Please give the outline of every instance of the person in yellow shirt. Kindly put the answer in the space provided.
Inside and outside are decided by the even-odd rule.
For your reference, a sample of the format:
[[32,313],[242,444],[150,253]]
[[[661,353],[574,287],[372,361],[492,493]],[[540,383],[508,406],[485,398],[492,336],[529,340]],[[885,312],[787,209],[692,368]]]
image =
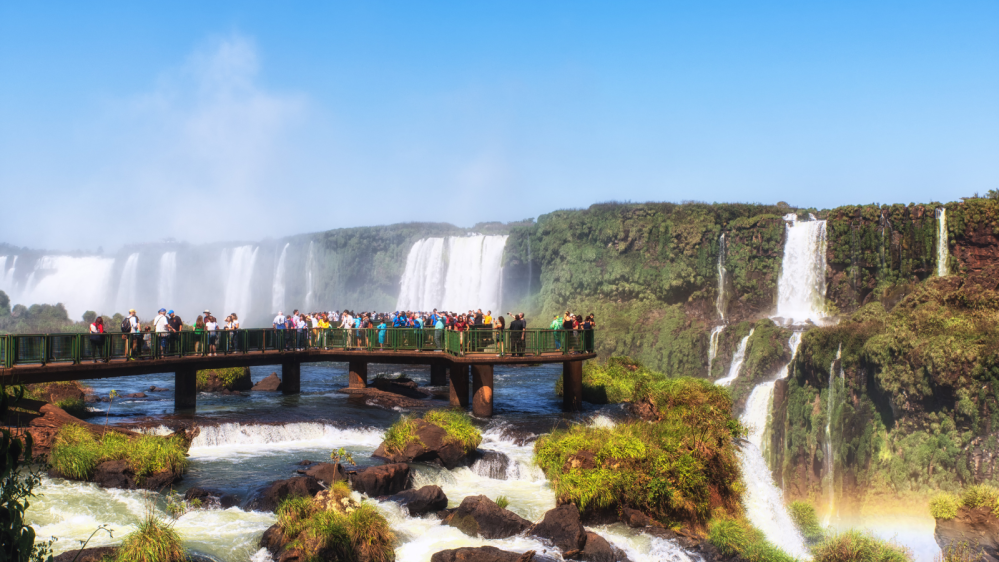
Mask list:
[[483,318],[483,325],[486,325],[491,326],[493,322],[493,319],[491,314],[491,310],[486,312],[486,314]]

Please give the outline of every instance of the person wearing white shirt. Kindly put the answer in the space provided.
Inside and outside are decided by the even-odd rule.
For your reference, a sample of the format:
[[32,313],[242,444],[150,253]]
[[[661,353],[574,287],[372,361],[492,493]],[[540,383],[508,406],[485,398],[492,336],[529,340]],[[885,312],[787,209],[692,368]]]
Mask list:
[[210,316],[205,319],[205,329],[208,334],[209,344],[209,356],[215,356],[216,354],[217,336],[218,324],[214,316]]
[[165,354],[168,341],[168,333],[172,330],[169,324],[169,320],[166,314],[166,309],[161,308],[153,322],[154,330],[159,338],[161,351],[161,356]]

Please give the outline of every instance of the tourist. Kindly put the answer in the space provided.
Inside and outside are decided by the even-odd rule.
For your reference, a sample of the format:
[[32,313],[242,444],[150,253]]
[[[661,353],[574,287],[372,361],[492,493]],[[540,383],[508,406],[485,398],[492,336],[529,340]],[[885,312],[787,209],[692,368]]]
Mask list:
[[513,315],[514,319],[509,327],[512,346],[512,355],[515,357],[523,357],[525,352],[525,332],[526,324],[523,313]]
[[387,332],[387,325],[383,317],[377,327],[378,331],[378,341],[380,349],[384,349],[384,345]]
[[491,318],[491,310],[490,313],[490,317],[492,321],[492,326],[494,331],[493,336],[494,340],[496,343],[497,356],[502,356],[505,352],[505,339],[504,341],[505,320],[502,316],[498,316],[494,319]]
[[435,332],[435,348],[441,351],[443,344],[444,331],[446,326],[444,318],[442,315],[436,315],[436,308],[435,310],[436,320],[434,324]]
[[208,356],[216,356],[217,347],[217,334],[218,324],[214,316],[209,315],[205,320],[205,329],[208,334]]
[[104,326],[102,316],[97,316],[94,321],[89,327],[91,349],[91,353],[94,363],[98,363],[98,357],[107,364],[108,360],[105,356],[104,343]]
[[178,343],[181,337],[180,335],[183,329],[183,323],[179,315],[175,315],[174,310],[169,310],[167,314],[168,316],[171,332],[168,339],[173,343],[173,347],[175,352],[180,350]]
[[297,309],[293,314],[287,316],[285,323],[285,348],[289,350],[296,350],[295,340],[296,336],[297,321],[295,317],[297,313]]
[[232,331],[233,329],[232,316],[230,315],[224,319],[223,325],[223,329],[224,333],[222,334],[225,339],[225,342],[223,346],[223,349],[231,353],[232,349],[232,344],[234,339]]
[[594,347],[593,339],[594,321],[594,315],[590,314],[585,319],[583,323],[584,347],[584,351],[592,354]]
[[239,335],[240,323],[236,313],[230,313],[231,320],[230,321],[232,334],[229,336],[230,340],[230,351],[233,352],[241,348]]
[[167,344],[169,335],[172,328],[170,327],[169,319],[166,315],[166,309],[162,308],[158,310],[158,316],[154,319],[153,324],[159,342],[160,352],[160,357],[166,355]]
[[284,351],[284,332],[286,319],[283,312],[279,311],[273,321],[274,336],[275,340],[274,342],[275,348]]
[[141,345],[139,341],[140,324],[135,309],[129,309],[129,315],[127,319],[129,324],[128,349],[127,356],[132,359],[133,359],[140,354]]
[[195,342],[194,349],[195,347],[195,354],[201,355],[202,350],[202,342],[205,331],[205,324],[203,315],[198,315],[196,321],[194,328]]

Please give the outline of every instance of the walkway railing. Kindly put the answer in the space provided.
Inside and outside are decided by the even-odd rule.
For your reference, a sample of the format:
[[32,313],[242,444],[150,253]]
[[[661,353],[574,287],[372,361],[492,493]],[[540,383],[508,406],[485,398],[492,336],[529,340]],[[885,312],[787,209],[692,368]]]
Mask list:
[[78,364],[90,361],[139,360],[217,355],[226,355],[306,350],[382,351],[391,352],[417,351],[440,352],[455,356],[480,355],[513,356],[535,356],[543,354],[590,353],[594,348],[594,332],[590,330],[560,330],[534,329],[519,331],[508,330],[474,329],[464,332],[430,329],[389,328],[384,330],[372,329],[331,329],[296,330],[252,329],[196,333],[192,331],[168,334],[150,333],[127,334],[111,333],[95,336],[86,333],[52,334],[0,335],[0,365],[9,368],[19,365],[43,365],[53,363],[67,363]]

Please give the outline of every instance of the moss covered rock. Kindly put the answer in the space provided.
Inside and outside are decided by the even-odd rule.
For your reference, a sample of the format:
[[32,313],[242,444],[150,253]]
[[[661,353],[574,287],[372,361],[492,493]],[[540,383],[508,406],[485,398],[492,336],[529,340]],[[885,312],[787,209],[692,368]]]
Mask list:
[[201,370],[197,371],[197,391],[202,392],[241,391],[247,391],[253,389],[253,383],[250,377],[250,369],[247,367],[232,367],[224,368]]

